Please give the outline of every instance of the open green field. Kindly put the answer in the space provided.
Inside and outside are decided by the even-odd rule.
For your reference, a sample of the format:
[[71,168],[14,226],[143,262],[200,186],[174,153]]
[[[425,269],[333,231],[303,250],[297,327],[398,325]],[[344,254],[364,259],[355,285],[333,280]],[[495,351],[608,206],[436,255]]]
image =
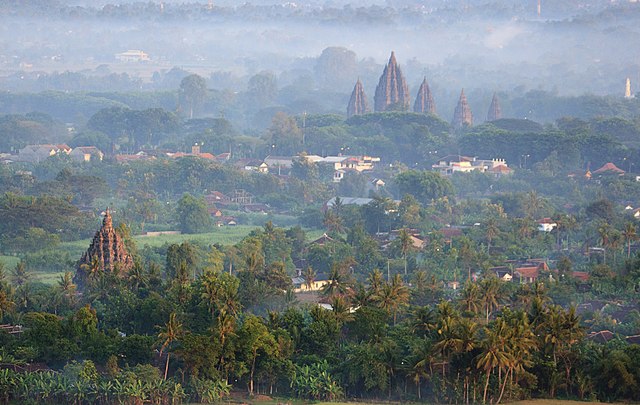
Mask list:
[[11,256],[6,256],[0,255],[0,262],[4,264],[5,268],[6,269],[10,269],[14,268],[17,263],[21,260],[17,257]]
[[[196,244],[207,245],[215,244],[226,245],[232,245],[239,242],[253,230],[260,227],[247,225],[241,225],[233,227],[229,226],[217,228],[214,232],[199,234],[174,234],[150,236],[140,235],[133,237],[139,249],[144,248],[144,246],[158,247],[168,244],[172,244],[181,243],[185,241],[190,241]],[[73,257],[79,258],[88,247],[91,241],[90,239],[84,239],[75,241],[61,243],[56,249],[67,251]],[[60,272],[54,272],[32,271],[32,280],[49,284],[57,282],[64,273]],[[6,269],[9,274],[19,261],[18,257],[0,255],[0,262],[4,263]],[[307,231],[307,240],[311,241],[320,237],[324,232],[320,230]]]
[[[210,244],[233,245],[239,242],[253,230],[260,227],[248,225],[240,225],[236,226],[227,226],[218,228],[213,232],[198,234],[168,234],[153,236],[138,235],[133,237],[139,249],[146,245],[152,247],[159,247],[168,244],[178,244],[186,241],[190,241],[199,244],[212,245]],[[75,255],[81,255],[88,247],[91,241],[90,239],[84,239],[71,242],[65,242],[60,244],[59,248],[67,250]],[[324,232],[320,230],[307,231],[307,240],[311,241],[320,237]]]

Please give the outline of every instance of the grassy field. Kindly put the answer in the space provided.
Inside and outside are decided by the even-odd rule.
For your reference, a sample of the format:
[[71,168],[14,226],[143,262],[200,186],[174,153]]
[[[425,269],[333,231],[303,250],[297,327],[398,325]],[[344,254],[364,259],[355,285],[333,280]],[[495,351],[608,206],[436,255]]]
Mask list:
[[0,255],[0,262],[4,263],[5,269],[6,272],[6,269],[10,269],[14,268],[17,263],[21,260],[17,257],[11,256],[6,256]]
[[[175,234],[151,236],[138,235],[133,238],[140,250],[145,246],[158,247],[168,244],[174,244],[189,241],[199,244],[208,245],[212,244],[231,245],[238,243],[258,226],[240,225],[233,227],[225,227],[217,228],[214,232],[199,234]],[[74,241],[61,243],[56,249],[67,251],[73,257],[80,257],[90,244],[91,239],[85,239]],[[57,282],[64,273],[60,272],[54,272],[32,271],[32,280],[49,284]],[[11,272],[20,259],[13,256],[4,256],[0,255],[0,262],[4,263],[8,275]],[[324,232],[316,229],[312,231],[307,231],[307,241],[318,239]]]

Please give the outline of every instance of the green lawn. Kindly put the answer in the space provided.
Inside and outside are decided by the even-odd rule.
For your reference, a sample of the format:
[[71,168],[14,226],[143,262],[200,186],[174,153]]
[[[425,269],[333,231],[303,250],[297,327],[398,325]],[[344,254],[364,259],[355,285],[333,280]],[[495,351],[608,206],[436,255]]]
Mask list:
[[218,228],[213,232],[201,234],[189,234],[167,235],[151,236],[153,237],[143,236],[135,236],[134,239],[139,247],[146,245],[153,247],[163,246],[166,243],[170,244],[181,243],[185,241],[193,241],[199,243],[211,244],[232,245],[239,242],[253,230],[257,228],[256,226],[242,225],[236,226],[226,226]]
[[[142,248],[146,245],[153,247],[157,247],[167,244],[181,243],[185,241],[190,241],[200,244],[211,244],[232,245],[238,243],[252,231],[259,227],[246,225],[241,225],[233,227],[224,227],[218,228],[213,232],[201,234],[187,234],[148,236],[133,236],[138,248]],[[56,249],[68,251],[72,257],[80,257],[88,247],[91,241],[90,239],[84,239],[75,241],[61,243]],[[64,273],[60,272],[54,272],[32,271],[32,280],[49,284],[53,284],[57,282]],[[12,256],[0,256],[0,261],[4,263],[7,270],[11,272],[20,259]],[[320,237],[324,232],[320,230],[307,231],[307,240],[311,241]]]
[[2,262],[3,263],[5,267],[5,271],[13,269],[19,261],[20,260],[18,257],[10,256],[6,256],[0,255],[0,262]]

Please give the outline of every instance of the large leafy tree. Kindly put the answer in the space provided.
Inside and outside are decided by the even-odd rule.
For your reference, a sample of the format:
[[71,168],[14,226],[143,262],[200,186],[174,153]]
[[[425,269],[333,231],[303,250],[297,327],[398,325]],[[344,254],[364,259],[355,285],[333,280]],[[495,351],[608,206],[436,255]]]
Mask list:
[[211,229],[212,221],[211,216],[209,215],[205,201],[201,198],[199,199],[186,192],[178,202],[176,212],[180,230],[184,233],[201,233]]
[[452,184],[448,179],[435,172],[429,171],[409,170],[396,176],[395,182],[401,195],[408,194],[412,195],[419,201],[425,204],[429,204],[433,200],[443,197],[452,195],[454,191]]
[[182,79],[179,89],[179,95],[181,100],[188,104],[189,108],[189,118],[193,119],[194,108],[198,107],[198,105],[204,101],[207,95],[207,84],[204,78],[196,74],[192,74]]

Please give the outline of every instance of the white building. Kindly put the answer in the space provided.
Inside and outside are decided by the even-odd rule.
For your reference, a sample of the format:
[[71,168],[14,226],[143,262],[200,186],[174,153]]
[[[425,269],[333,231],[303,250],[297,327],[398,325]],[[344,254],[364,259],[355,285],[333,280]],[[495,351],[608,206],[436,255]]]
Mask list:
[[128,50],[125,52],[119,53],[114,56],[118,61],[125,62],[136,62],[149,61],[150,59],[148,54],[141,50]]

